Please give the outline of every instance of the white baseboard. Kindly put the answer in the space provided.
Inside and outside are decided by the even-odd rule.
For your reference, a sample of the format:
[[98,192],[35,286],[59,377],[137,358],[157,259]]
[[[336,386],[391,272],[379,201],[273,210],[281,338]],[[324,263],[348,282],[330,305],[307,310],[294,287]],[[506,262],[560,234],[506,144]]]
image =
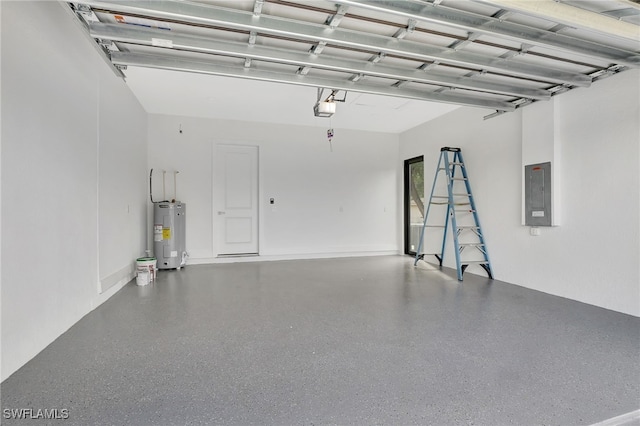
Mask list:
[[233,257],[229,256],[212,258],[189,258],[186,265],[210,264],[231,263],[269,261],[296,260],[317,259],[335,258],[358,257],[383,256],[394,255],[400,254],[398,250],[386,250],[382,251],[343,252],[321,253],[287,254],[267,255],[243,256]]
[[115,286],[122,286],[132,280],[135,276],[135,266],[136,265],[132,264],[125,267],[103,279],[100,280],[99,291],[100,294]]

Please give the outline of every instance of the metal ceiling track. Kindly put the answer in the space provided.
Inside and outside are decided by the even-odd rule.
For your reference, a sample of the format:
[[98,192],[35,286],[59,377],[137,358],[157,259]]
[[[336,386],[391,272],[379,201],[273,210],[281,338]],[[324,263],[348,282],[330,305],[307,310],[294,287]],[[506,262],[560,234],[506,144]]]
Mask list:
[[[466,36],[444,32],[428,28],[431,25],[416,26],[417,20],[409,18],[408,20],[409,24],[403,24],[393,21],[377,18],[373,18],[354,13],[346,13],[346,17],[360,21],[373,23],[391,27],[398,28],[398,32],[394,37],[398,37],[398,33],[406,35],[411,27],[413,32],[428,34],[455,40],[455,44],[447,47],[452,48],[459,49],[466,44],[472,42],[477,45],[485,46],[489,46],[528,56],[534,56],[572,64],[594,69],[601,68],[601,65],[597,65],[563,57],[557,56],[520,48],[503,44],[497,41],[486,41],[481,38],[479,34],[472,32]],[[288,0],[267,0],[272,4],[282,5],[295,8],[315,11],[331,15],[334,12],[330,9],[304,4],[295,3]],[[504,10],[501,10],[498,16],[502,19],[510,14]],[[442,0],[434,0],[434,6],[439,5]],[[340,5],[339,8],[347,8],[350,6]],[[472,1],[482,2],[486,0],[467,0]],[[522,43],[522,46],[530,44],[528,43]]]
[[301,39],[317,43],[318,41],[348,47],[401,55],[424,61],[430,61],[510,74],[516,76],[536,79],[549,82],[581,87],[588,87],[593,79],[583,74],[574,73],[548,67],[518,62],[512,59],[499,58],[445,48],[438,47],[396,38],[358,32],[339,28],[330,28],[325,25],[299,22],[288,19],[265,15],[256,16],[251,12],[238,11],[214,6],[186,2],[168,1],[159,2],[151,1],[125,1],[121,0],[105,1],[85,0],[84,3],[94,7],[125,14],[130,13],[155,18],[195,24],[211,25]]
[[191,72],[229,77],[235,77],[263,81],[290,84],[313,87],[322,87],[331,89],[391,96],[419,100],[439,102],[476,107],[486,108],[509,112],[514,111],[516,107],[510,102],[492,100],[487,98],[458,94],[454,92],[443,92],[423,91],[399,87],[381,86],[361,81],[357,83],[347,80],[332,79],[264,70],[256,68],[242,68],[215,64],[210,62],[187,59],[174,54],[173,56],[165,54],[161,55],[140,54],[121,52],[112,52],[111,59],[114,64],[124,66],[133,66],[169,70]]
[[488,4],[503,9],[522,14],[544,19],[552,17],[553,21],[566,26],[590,31],[623,39],[636,41],[640,40],[640,28],[635,24],[621,20],[623,17],[640,15],[640,7],[637,0],[627,0],[627,7],[623,9],[617,9],[596,13],[556,1],[550,0],[538,0],[534,1],[520,0],[474,0],[478,2]]
[[450,76],[431,71],[412,70],[364,61],[360,61],[315,54],[229,41],[225,42],[217,41],[205,37],[179,34],[162,30],[115,24],[91,23],[89,27],[90,35],[95,38],[139,45],[168,47],[180,50],[236,57],[269,62],[274,62],[303,67],[301,66],[355,74],[360,74],[384,78],[436,85],[538,100],[549,100],[552,94],[547,90],[522,87],[466,77]]
[[640,56],[637,52],[629,51],[540,29],[481,15],[426,3],[405,2],[389,0],[331,0],[335,3],[343,4],[395,15],[419,21],[442,24],[455,28],[478,33],[503,37],[522,43],[562,50],[602,59],[630,67],[640,67]]

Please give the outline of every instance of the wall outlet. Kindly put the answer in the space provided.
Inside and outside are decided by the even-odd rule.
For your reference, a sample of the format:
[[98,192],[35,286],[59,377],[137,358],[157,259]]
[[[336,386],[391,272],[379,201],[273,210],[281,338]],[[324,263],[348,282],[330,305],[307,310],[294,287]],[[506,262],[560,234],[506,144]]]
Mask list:
[[530,230],[530,235],[533,236],[539,236],[541,235],[541,231],[539,227],[531,227]]

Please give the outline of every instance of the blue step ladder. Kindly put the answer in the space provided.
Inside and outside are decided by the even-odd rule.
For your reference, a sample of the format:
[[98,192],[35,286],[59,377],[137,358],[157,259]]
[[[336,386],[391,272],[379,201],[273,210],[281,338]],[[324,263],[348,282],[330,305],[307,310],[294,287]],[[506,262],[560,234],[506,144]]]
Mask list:
[[[450,223],[453,237],[457,274],[458,281],[463,281],[463,275],[468,266],[473,264],[478,265],[485,270],[489,278],[494,279],[488,253],[471,189],[468,176],[460,148],[442,147],[441,152],[426,211],[414,262],[414,266],[427,255],[434,255],[437,259],[441,268],[444,258],[447,235]],[[429,234],[428,237],[433,241],[437,238],[437,234],[442,231],[442,243],[439,252],[431,253],[423,253],[426,230]],[[432,224],[434,218],[429,222],[432,207],[446,207],[444,223]],[[441,171],[446,174],[446,195],[442,186],[437,185]]]

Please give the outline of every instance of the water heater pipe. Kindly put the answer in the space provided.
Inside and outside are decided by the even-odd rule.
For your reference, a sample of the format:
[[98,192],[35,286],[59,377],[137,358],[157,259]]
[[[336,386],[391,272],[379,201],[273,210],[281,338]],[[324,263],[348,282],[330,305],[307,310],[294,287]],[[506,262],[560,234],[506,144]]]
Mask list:
[[165,180],[166,172],[167,171],[163,170],[163,200],[167,200],[166,195]]
[[174,201],[176,201],[178,200],[177,195],[177,173],[178,175],[179,171],[174,171]]
[[153,197],[152,194],[152,182],[153,168],[151,168],[149,176],[149,193],[151,202],[154,203]]

